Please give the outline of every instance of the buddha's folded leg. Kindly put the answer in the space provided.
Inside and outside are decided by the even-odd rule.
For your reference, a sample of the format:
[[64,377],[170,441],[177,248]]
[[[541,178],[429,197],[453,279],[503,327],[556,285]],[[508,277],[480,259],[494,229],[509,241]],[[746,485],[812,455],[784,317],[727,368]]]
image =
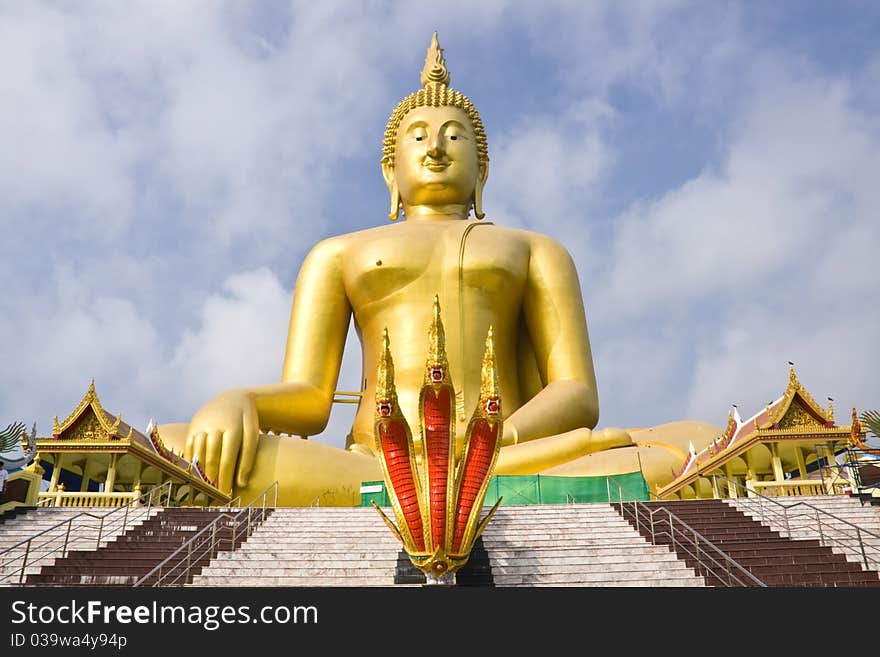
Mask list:
[[628,433],[620,429],[607,429],[595,431],[585,428],[579,428],[565,433],[553,435],[518,444],[501,447],[494,471],[495,475],[526,475],[535,474],[549,468],[566,463],[588,454],[605,450],[632,445],[632,441]]
[[363,481],[381,481],[383,477],[378,459],[316,442],[287,436],[261,435],[256,458],[250,479],[246,487],[236,487],[234,494],[240,495],[244,504],[261,493],[275,481],[279,482],[278,506],[359,506],[361,499],[360,488]]

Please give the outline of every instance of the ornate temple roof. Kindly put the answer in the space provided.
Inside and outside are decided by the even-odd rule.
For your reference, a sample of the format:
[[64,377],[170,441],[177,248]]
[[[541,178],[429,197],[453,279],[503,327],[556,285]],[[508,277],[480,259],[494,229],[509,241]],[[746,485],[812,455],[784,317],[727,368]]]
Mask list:
[[37,449],[48,452],[127,452],[171,475],[182,478],[215,498],[228,499],[206,476],[201,464],[193,464],[164,445],[158,426],[151,422],[146,435],[137,430],[103,408],[95,389],[94,379],[92,380],[83,398],[72,412],[61,422],[55,417],[53,423],[52,438],[37,438]]
[[658,495],[664,495],[674,492],[697,477],[702,472],[715,469],[744,452],[757,443],[784,440],[849,440],[851,426],[835,426],[833,402],[829,402],[827,410],[820,405],[800,382],[792,365],[790,369],[788,386],[781,396],[744,421],[739,421],[732,410],[729,414],[727,425],[722,433],[713,441],[699,452],[692,450],[671,482],[658,491]]

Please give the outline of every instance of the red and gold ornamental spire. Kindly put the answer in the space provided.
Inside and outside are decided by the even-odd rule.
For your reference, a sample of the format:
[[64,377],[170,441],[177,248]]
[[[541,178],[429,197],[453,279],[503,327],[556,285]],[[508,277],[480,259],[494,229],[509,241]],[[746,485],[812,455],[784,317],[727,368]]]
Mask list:
[[450,582],[452,574],[466,563],[473,545],[494,513],[500,499],[481,522],[480,516],[488,484],[501,443],[501,407],[492,328],[489,328],[483,361],[480,399],[467,428],[463,455],[459,461],[455,459],[453,418],[455,391],[450,377],[445,347],[445,334],[440,315],[439,300],[435,296],[433,319],[429,332],[429,350],[419,405],[422,437],[420,467],[417,462],[411,431],[397,404],[389,337],[386,329],[384,337],[384,350],[378,366],[375,432],[377,452],[380,457],[386,486],[397,521],[397,526],[376,506],[385,521],[403,545],[413,563],[428,576],[428,582]]

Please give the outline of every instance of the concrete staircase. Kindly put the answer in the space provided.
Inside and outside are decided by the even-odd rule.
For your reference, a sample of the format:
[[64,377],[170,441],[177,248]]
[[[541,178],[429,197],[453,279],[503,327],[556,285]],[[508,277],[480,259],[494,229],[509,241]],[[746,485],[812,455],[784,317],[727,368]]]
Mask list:
[[621,587],[703,587],[706,582],[666,547],[651,545],[641,536],[608,504],[575,504],[571,505],[542,505],[500,508],[483,535],[496,586],[534,587],[538,586]]
[[[136,527],[110,541],[99,549],[90,551],[76,550],[49,566],[44,567],[37,573],[28,575],[26,581],[27,586],[131,586],[169,556],[179,547],[220,516],[225,511],[208,508],[162,508]],[[209,555],[190,560],[197,574],[199,566],[209,563]],[[240,538],[234,546],[228,542],[222,542],[219,549],[233,549],[242,543]],[[182,554],[178,560],[187,560],[187,554]]]
[[[857,497],[848,495],[819,495],[821,496],[782,497],[770,498],[778,504],[759,498],[744,498],[725,500],[729,505],[739,510],[783,536],[798,540],[813,540],[831,548],[834,552],[845,556],[848,561],[859,564],[866,570],[880,570],[880,506],[861,502]],[[782,506],[786,507],[785,516],[781,515]]]
[[393,586],[400,545],[373,508],[327,507],[284,507],[275,509],[271,516],[254,532],[240,549],[218,555],[193,579],[192,586]]
[[[649,545],[609,504],[576,504],[500,508],[482,536],[494,586],[704,586],[704,580],[667,548]],[[373,508],[278,508],[238,551],[218,555],[191,583],[196,586],[394,586],[402,548]]]
[[[880,579],[877,572],[868,572],[813,539],[793,540],[764,525],[722,500],[713,499],[678,501],[656,501],[640,503],[641,508],[654,511],[654,532],[662,537],[662,542],[671,544],[669,523],[670,513],[674,516],[672,524],[679,537],[688,533],[676,528],[677,518],[708,540],[768,586],[793,587],[880,587]],[[693,561],[680,537],[676,548],[681,558],[694,565]],[[647,537],[651,530],[642,517],[639,530]],[[719,579],[707,574],[707,584],[720,585]]]
[[[66,541],[68,550],[82,553],[99,549],[116,539],[123,531],[124,512],[111,508],[99,507],[87,508],[39,507],[0,516],[0,586],[18,585],[21,578],[24,558],[27,552],[27,565],[24,570],[24,576],[40,573],[41,568],[54,565]],[[138,507],[129,509],[126,525],[129,529],[139,526],[149,518],[159,513],[157,508]],[[102,525],[100,517],[115,511]],[[30,545],[22,544],[33,537]],[[102,538],[98,544],[99,530]]]

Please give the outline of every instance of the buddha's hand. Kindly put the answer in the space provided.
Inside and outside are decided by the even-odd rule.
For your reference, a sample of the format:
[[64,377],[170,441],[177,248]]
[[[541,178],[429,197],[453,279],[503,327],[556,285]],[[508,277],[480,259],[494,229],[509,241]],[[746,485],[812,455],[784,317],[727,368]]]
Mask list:
[[230,390],[219,395],[199,409],[192,419],[188,428],[183,457],[190,461],[197,459],[210,481],[215,481],[218,488],[227,494],[231,494],[234,480],[240,486],[246,486],[255,460],[259,436],[259,422],[255,402],[251,394],[243,390]]

